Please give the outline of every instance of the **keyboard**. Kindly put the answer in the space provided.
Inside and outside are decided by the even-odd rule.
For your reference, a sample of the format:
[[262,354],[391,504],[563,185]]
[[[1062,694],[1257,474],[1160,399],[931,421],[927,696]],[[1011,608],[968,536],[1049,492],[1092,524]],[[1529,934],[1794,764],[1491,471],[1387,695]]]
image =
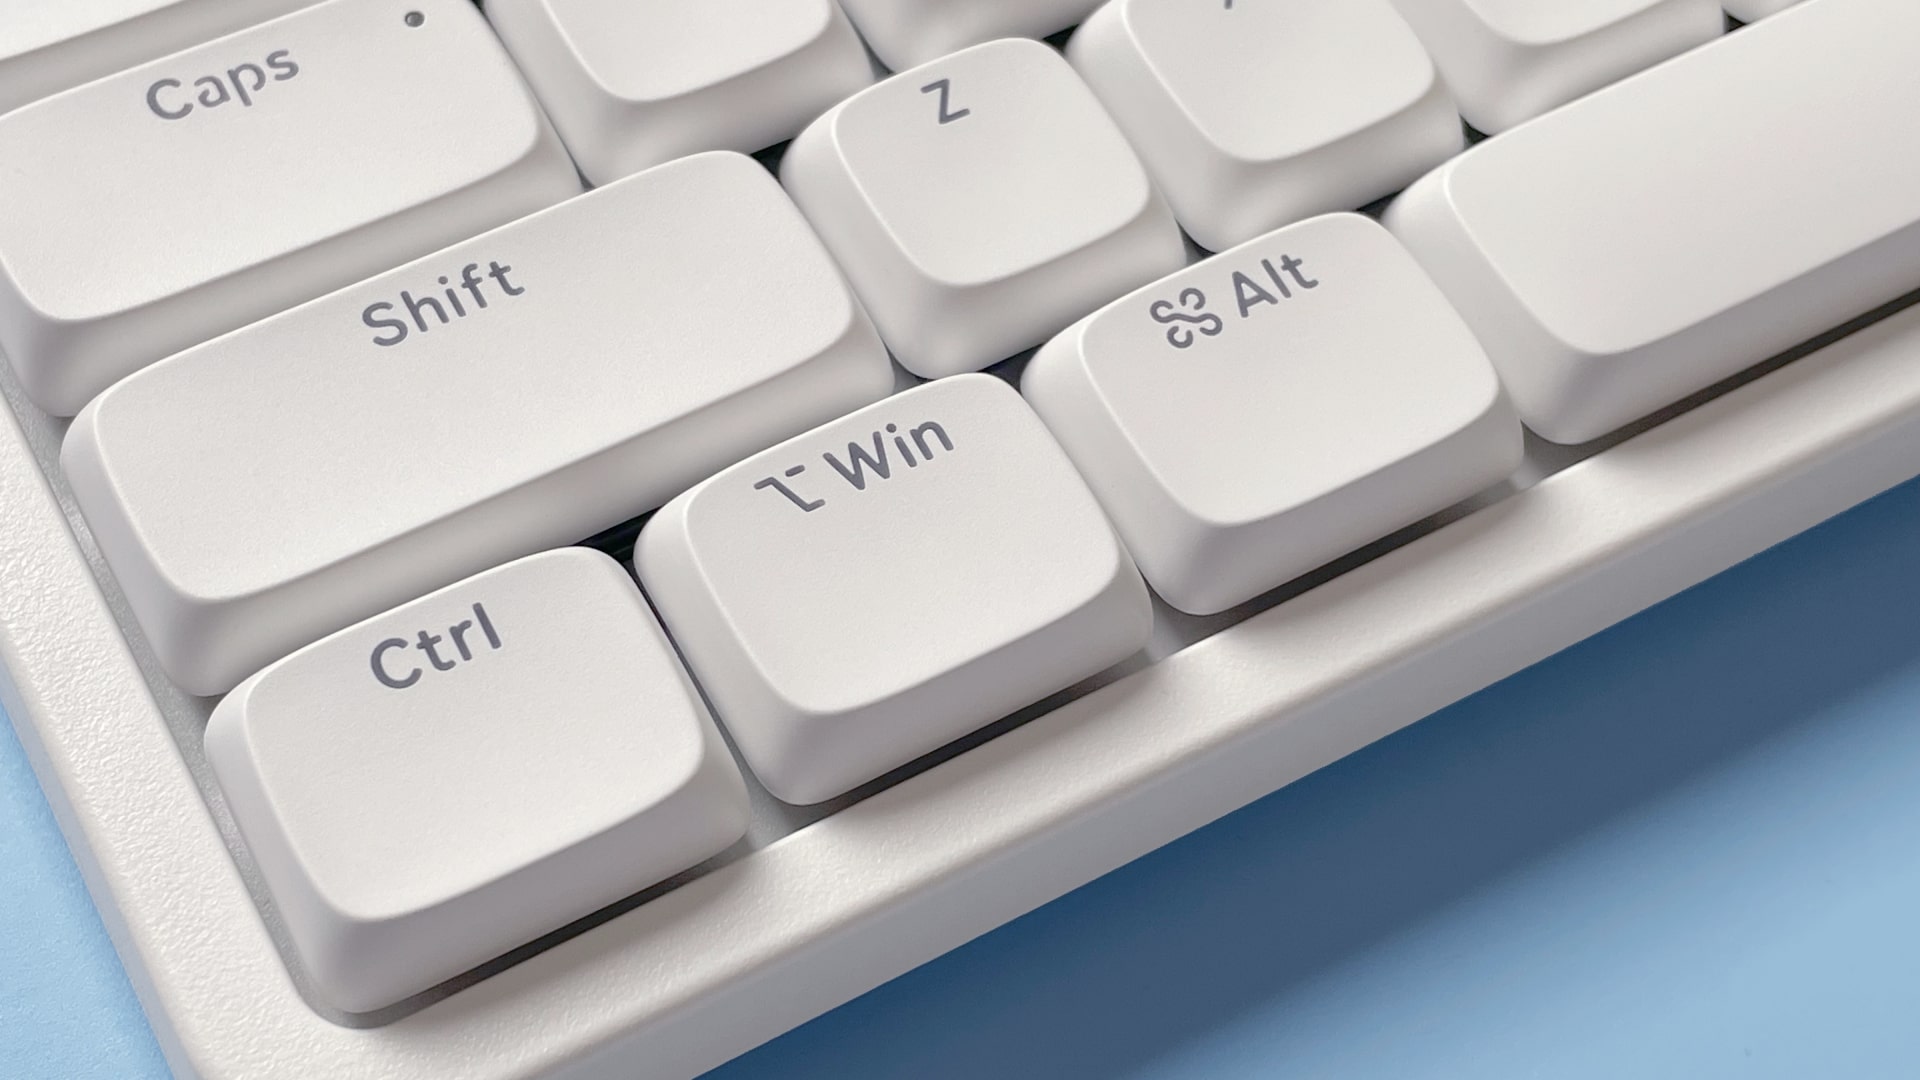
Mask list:
[[175,1072],[194,1077],[691,1077],[1920,472],[1919,7],[1894,0],[838,0],[488,0],[106,0],[0,9],[0,691]]

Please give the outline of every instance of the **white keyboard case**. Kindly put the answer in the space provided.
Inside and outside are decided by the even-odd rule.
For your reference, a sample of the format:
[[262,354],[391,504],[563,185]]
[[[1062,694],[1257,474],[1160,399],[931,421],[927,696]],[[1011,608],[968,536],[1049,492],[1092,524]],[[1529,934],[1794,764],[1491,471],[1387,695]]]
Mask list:
[[355,1028],[324,1018],[302,998],[254,901],[175,735],[188,711],[142,669],[70,498],[46,479],[59,431],[30,412],[25,429],[7,409],[0,435],[0,692],[172,1067],[183,1077],[501,1080],[526,1076],[688,1078],[1920,472],[1920,308],[1909,308],[1241,623],[389,1024]]

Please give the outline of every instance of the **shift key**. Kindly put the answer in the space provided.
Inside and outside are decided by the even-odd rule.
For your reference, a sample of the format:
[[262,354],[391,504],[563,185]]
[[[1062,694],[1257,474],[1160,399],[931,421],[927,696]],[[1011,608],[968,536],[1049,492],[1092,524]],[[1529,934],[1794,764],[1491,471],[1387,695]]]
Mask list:
[[120,377],[180,350],[578,193],[581,185],[565,151],[486,23],[465,0],[333,0],[51,97],[0,117],[0,341],[31,400],[52,414],[69,416]]
[[61,460],[87,521],[168,675],[191,693],[217,694],[304,644],[425,592],[517,557],[586,537],[650,509],[733,461],[885,395],[893,372],[873,326],[774,177],[744,155],[717,153],[683,159],[626,179],[168,359],[111,387],[75,420]]

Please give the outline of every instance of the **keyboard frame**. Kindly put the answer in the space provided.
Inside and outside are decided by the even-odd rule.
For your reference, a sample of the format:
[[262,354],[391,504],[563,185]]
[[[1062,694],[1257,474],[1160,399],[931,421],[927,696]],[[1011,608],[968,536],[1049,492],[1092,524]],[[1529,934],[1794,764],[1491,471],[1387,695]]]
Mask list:
[[415,1012],[378,1027],[350,1028],[325,1019],[302,999],[222,835],[219,805],[204,798],[69,515],[38,463],[58,430],[22,425],[10,409],[0,424],[0,698],[8,711],[171,1066],[182,1077],[404,1076],[418,1080],[694,1076],[956,946],[1920,473],[1920,307],[1908,307],[1238,624],[786,836]]

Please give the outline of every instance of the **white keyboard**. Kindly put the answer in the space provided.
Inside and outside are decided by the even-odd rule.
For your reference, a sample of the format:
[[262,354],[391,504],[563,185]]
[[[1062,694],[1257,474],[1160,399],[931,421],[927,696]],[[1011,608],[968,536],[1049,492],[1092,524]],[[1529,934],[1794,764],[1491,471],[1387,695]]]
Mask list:
[[489,0],[103,0],[0,8],[0,567],[0,689],[176,1072],[200,1077],[688,1078],[1917,473],[1920,451],[1920,6],[1899,0],[981,0]]

